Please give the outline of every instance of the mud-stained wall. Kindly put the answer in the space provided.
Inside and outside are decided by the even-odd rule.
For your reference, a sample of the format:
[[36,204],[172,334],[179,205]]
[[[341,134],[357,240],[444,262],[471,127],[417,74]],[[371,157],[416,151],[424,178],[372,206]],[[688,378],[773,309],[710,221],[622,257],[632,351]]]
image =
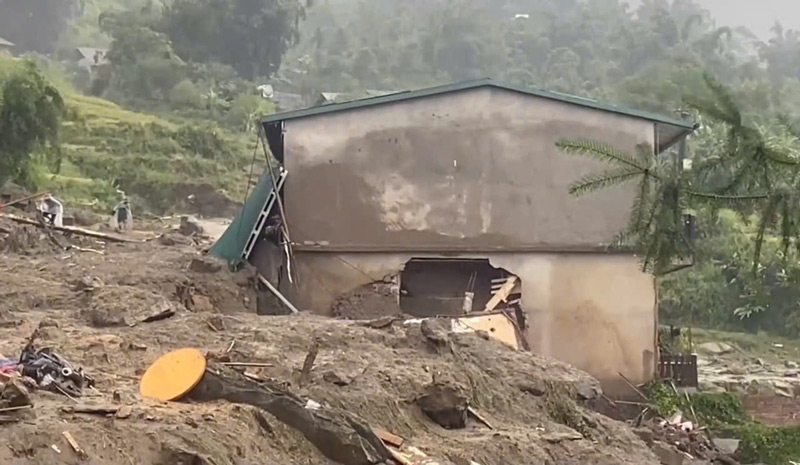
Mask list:
[[621,149],[632,151],[638,143],[654,143],[654,126],[652,122],[498,89],[485,88],[287,121],[285,127],[285,162],[290,174],[285,189],[286,210],[294,241],[309,241],[342,248],[385,250],[395,247],[448,246],[459,250],[477,246],[503,249],[524,246],[549,247],[593,247],[611,240],[626,224],[633,188],[620,188],[579,199],[569,196],[568,186],[583,175],[598,170],[597,162],[561,154],[553,144],[561,138],[587,138],[608,142]]
[[651,380],[655,371],[656,329],[656,297],[653,277],[641,272],[637,258],[627,255],[591,254],[498,253],[478,255],[459,254],[446,257],[428,254],[362,253],[297,253],[296,258],[300,284],[294,291],[296,304],[302,309],[323,313],[328,312],[336,296],[396,273],[412,258],[488,258],[493,266],[503,268],[519,276],[522,282],[522,306],[527,315],[529,327],[526,335],[533,351],[571,363],[600,379],[606,391],[613,395],[626,396],[632,393],[619,376],[620,371],[637,384]]

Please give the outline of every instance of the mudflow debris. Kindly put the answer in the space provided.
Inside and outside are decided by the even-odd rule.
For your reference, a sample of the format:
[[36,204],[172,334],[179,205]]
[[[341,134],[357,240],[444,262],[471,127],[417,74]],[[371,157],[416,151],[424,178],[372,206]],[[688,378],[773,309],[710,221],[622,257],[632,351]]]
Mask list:
[[[405,320],[401,315],[370,321],[336,319],[304,312],[295,315],[261,316],[256,314],[258,276],[248,269],[233,274],[212,264],[200,251],[209,243],[156,240],[180,227],[163,221],[138,221],[133,231],[121,232],[122,242],[53,229],[47,230],[60,240],[103,251],[103,255],[55,247],[41,228],[0,217],[0,244],[17,244],[0,255],[0,323],[0,378],[0,426],[5,446],[0,449],[0,463],[71,465],[84,458],[86,463],[159,465],[284,464],[313,465],[345,464],[480,465],[535,464],[660,465],[662,452],[679,452],[685,463],[727,463],[697,431],[678,432],[654,422],[644,440],[630,426],[599,414],[586,405],[601,392],[597,380],[564,363],[519,350],[480,331],[464,331],[449,321]],[[155,377],[174,390],[157,400],[139,393],[150,367],[167,355],[188,347],[191,358],[175,358],[181,367]],[[115,324],[92,324],[91,311],[109,315]],[[29,336],[37,329],[35,346]],[[25,240],[8,239],[22,233]]]

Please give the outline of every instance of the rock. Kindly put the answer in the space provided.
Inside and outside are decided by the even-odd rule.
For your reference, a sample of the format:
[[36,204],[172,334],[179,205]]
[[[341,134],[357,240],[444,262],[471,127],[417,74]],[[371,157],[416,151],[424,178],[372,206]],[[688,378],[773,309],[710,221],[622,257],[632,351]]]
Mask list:
[[218,272],[222,270],[222,264],[212,259],[207,257],[201,258],[194,258],[189,266],[189,270],[200,273],[214,273]]
[[536,397],[540,397],[546,394],[547,390],[545,385],[542,380],[530,379],[532,380],[527,380],[517,386],[521,391],[532,395]]
[[333,370],[330,370],[323,373],[323,380],[338,386],[344,386],[350,384],[350,380],[347,379],[337,372]]
[[73,290],[77,292],[90,292],[103,287],[104,284],[103,281],[98,278],[94,277],[84,276],[84,277],[74,282],[73,283]]
[[662,465],[683,465],[686,458],[686,456],[674,447],[659,441],[657,441],[652,444],[651,449],[659,459]]
[[115,415],[116,419],[126,419],[130,417],[132,413],[133,410],[131,406],[121,406],[117,411]]
[[552,432],[543,434],[542,437],[545,441],[552,443],[558,443],[566,441],[570,441],[579,440],[583,439],[583,435],[573,430],[574,431],[558,432]]
[[125,313],[119,309],[100,309],[97,308],[89,310],[89,319],[92,326],[100,328],[127,326],[127,323],[125,319]]
[[19,407],[28,405],[32,405],[30,394],[27,388],[23,385],[21,381],[17,379],[12,379],[3,385],[2,393],[0,393],[0,406],[4,407]]
[[789,370],[784,373],[784,377],[794,378],[798,377],[799,374],[800,376],[800,371],[796,370]]
[[708,356],[716,356],[728,354],[734,351],[734,347],[729,344],[722,342],[707,342],[697,346],[696,352],[701,355]]
[[[207,319],[207,322],[217,330],[221,331],[225,330],[225,321],[221,315],[213,315]],[[210,299],[209,302],[210,304]]]
[[202,235],[204,231],[203,227],[199,223],[197,219],[193,216],[182,216],[180,220],[179,232],[185,236],[193,236]]
[[466,427],[467,413],[469,403],[468,399],[460,389],[452,385],[440,383],[432,383],[426,387],[425,394],[416,399],[416,403],[425,414],[432,420],[441,426],[447,429],[457,429]]
[[38,327],[41,328],[48,328],[52,327],[54,328],[58,328],[59,326],[58,322],[50,318],[43,318],[45,319],[41,320]]
[[787,360],[787,361],[784,362],[784,366],[789,369],[796,369],[798,368],[798,364],[796,362]]
[[[204,296],[196,295],[192,297],[192,310],[196,312],[205,313],[211,313],[215,311],[215,308],[210,298]],[[223,328],[218,328],[219,329],[225,329]]]
[[721,372],[723,374],[728,374],[741,376],[747,374],[748,370],[745,368],[741,366],[733,366]]
[[[423,335],[437,346],[446,345],[449,340],[448,334],[450,329],[449,326],[449,320],[431,319],[426,319],[421,322],[420,328]],[[448,321],[446,325],[444,321]]]
[[167,246],[184,245],[189,245],[192,243],[191,239],[179,234],[171,233],[165,233],[160,236],[158,240],[160,244]]
[[645,427],[642,427],[634,429],[634,433],[644,442],[649,446],[651,446],[654,440],[653,435],[654,437],[653,431],[649,428]]
[[585,401],[589,401],[594,400],[598,398],[602,395],[602,391],[598,384],[593,384],[585,381],[578,384],[576,388],[576,393],[579,400]]
[[712,443],[722,452],[729,455],[733,455],[737,450],[741,441],[737,439],[731,439],[715,438]]

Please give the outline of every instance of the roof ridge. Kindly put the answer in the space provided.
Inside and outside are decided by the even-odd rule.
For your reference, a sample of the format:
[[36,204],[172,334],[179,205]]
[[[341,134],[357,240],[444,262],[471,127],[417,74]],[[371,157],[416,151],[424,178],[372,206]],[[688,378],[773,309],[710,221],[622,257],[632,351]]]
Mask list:
[[261,120],[263,124],[302,118],[397,102],[485,87],[496,88],[561,102],[665,124],[689,130],[694,130],[695,122],[657,114],[645,111],[622,107],[597,100],[554,91],[517,86],[486,78],[440,85],[421,89],[401,91],[385,95],[373,96],[341,103],[336,103],[268,115]]

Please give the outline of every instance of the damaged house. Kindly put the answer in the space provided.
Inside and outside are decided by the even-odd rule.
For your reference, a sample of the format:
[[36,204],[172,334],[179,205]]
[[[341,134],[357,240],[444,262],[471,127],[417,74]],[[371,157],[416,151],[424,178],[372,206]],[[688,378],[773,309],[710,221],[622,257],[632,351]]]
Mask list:
[[568,193],[570,183],[598,169],[596,162],[560,153],[555,145],[557,140],[583,138],[601,141],[631,152],[640,144],[649,144],[660,154],[693,132],[692,123],[561,94],[515,88],[488,79],[390,95],[267,116],[263,121],[265,143],[278,165],[264,174],[236,220],[211,251],[235,266],[247,260],[297,308],[358,319],[400,313],[419,317],[452,316],[454,329],[482,329],[512,346],[564,360],[596,376],[610,394],[630,392],[618,372],[637,384],[654,378],[657,366],[657,298],[654,277],[642,272],[638,259],[630,252],[607,247],[626,225],[634,194],[632,187],[621,187],[581,199]]

